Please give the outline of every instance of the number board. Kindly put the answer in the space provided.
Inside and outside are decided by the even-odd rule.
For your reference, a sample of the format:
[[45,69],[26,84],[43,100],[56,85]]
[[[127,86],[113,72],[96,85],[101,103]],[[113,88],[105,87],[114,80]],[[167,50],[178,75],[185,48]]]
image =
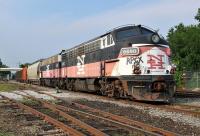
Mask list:
[[131,47],[129,48],[122,48],[120,53],[121,53],[122,56],[137,55],[139,55],[139,48],[137,47]]

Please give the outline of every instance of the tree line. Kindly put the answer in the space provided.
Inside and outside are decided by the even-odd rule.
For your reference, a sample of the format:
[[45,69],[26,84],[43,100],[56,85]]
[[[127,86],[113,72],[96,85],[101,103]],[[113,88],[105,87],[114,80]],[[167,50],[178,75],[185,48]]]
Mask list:
[[200,73],[200,8],[199,8],[195,17],[193,18],[199,23],[195,24],[192,24],[187,26],[182,23],[179,24],[171,28],[168,33],[167,38],[168,41],[172,52],[172,61],[176,66],[176,72],[175,77],[177,81],[177,82],[179,85],[183,74],[183,71],[199,71]]
[[[0,71],[0,77],[4,77],[9,74],[10,76],[11,72],[9,71]],[[5,64],[3,64],[3,63],[0,58],[0,68],[7,68],[9,67]]]

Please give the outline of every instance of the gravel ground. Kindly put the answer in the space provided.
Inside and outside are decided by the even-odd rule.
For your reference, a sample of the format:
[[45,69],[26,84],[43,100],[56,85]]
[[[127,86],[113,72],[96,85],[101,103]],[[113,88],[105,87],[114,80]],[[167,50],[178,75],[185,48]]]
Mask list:
[[[200,135],[200,127],[195,126],[199,124],[200,123],[196,121],[196,123],[190,121],[190,117],[185,117],[175,113],[163,112],[165,111],[162,112],[159,110],[156,111],[156,109],[138,109],[132,106],[126,106],[126,107],[116,104],[104,102],[96,101],[89,101],[84,99],[80,99],[75,101],[95,108],[96,108],[109,112],[123,116],[146,123],[174,132],[175,132],[182,135]],[[184,122],[180,119],[184,119],[186,123],[182,123]],[[195,121],[195,119],[191,119],[194,121]]]
[[[0,135],[3,136],[34,136],[42,134],[46,132],[47,130],[44,129],[48,124],[42,120],[40,118],[36,117],[30,113],[26,112],[26,113],[21,109],[17,108],[6,100],[0,100]],[[53,126],[52,130],[54,128]]]
[[42,99],[55,101],[56,100],[52,97],[44,94],[41,94],[31,90],[26,90],[22,91],[13,91],[19,94],[27,95],[27,94],[32,96],[38,98]]
[[167,130],[175,132],[186,135],[200,135],[200,118],[195,117],[181,113],[178,113],[161,110],[158,108],[150,108],[137,105],[133,105],[126,103],[122,103],[121,101],[113,100],[108,100],[102,99],[98,96],[79,93],[66,92],[57,94],[54,90],[49,92],[45,91],[58,97],[62,97],[64,99],[68,101],[77,101],[90,106],[93,107],[97,108],[117,114],[129,117],[130,118],[138,120],[146,123],[147,122],[152,125],[163,128]]
[[1,92],[0,94],[9,98],[19,100],[23,100],[23,96],[15,94],[11,92]]
[[55,96],[64,98],[66,100],[71,101],[75,100],[84,99],[95,102],[101,102],[109,104],[114,104],[118,106],[124,107],[128,107],[143,111],[151,115],[152,116],[156,116],[166,118],[168,118],[176,122],[185,123],[183,124],[190,125],[196,127],[200,127],[200,119],[195,117],[189,116],[191,115],[186,115],[182,113],[177,113],[161,110],[158,108],[154,109],[156,108],[145,107],[137,105],[132,105],[128,103],[123,103],[116,100],[109,100],[99,99],[99,97],[97,96],[91,96],[83,95],[85,96],[78,94],[74,95],[74,94],[70,92],[57,94],[56,92],[48,92],[46,93],[50,93]]
[[[146,107],[138,105],[134,105],[129,103],[124,103],[120,101],[111,99],[112,100],[104,99],[101,97],[85,93],[73,92],[63,91],[65,92],[60,93],[56,93],[55,89],[46,89],[45,93],[49,93],[58,97],[60,97],[67,101],[72,102],[70,101],[75,101],[97,108],[114,113],[115,114],[126,116],[133,119],[147,123],[151,124],[151,125],[166,129],[167,130],[182,134],[183,135],[200,135],[200,118],[190,116],[182,113],[178,113],[161,110],[162,109],[156,108]],[[176,103],[188,104],[195,105],[200,105],[200,99],[190,98],[176,98]],[[43,94],[39,94],[33,91],[29,90],[25,90],[26,92],[35,97],[50,100],[54,100],[54,98]],[[19,100],[23,98],[23,97],[15,94],[2,92],[1,94],[6,96],[10,98],[19,99]],[[18,93],[22,93],[19,89]]]
[[[57,128],[32,114],[28,112],[21,109],[15,105],[16,106],[12,106],[11,102],[4,100],[1,96],[0,103],[0,136],[38,136],[49,135],[53,136],[54,135],[65,136],[67,135],[63,133],[63,131]],[[15,94],[11,92],[1,92],[1,94],[12,99],[21,100],[23,100],[23,96]],[[39,98],[43,98],[49,100],[56,100],[51,97],[45,95],[35,94],[33,91],[27,90],[27,92],[33,95],[35,95]],[[19,90],[18,91],[14,91],[14,92],[26,94]]]

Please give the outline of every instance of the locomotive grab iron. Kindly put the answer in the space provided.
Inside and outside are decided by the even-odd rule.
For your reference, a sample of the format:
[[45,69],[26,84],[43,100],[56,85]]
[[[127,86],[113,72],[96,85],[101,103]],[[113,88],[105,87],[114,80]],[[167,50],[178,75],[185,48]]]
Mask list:
[[141,25],[128,25],[116,28],[100,36],[69,49],[63,50],[58,54],[48,58],[32,64],[28,67],[27,72],[33,66],[37,65],[35,71],[37,78],[32,79],[27,76],[27,81],[32,82],[37,80],[39,85],[57,87],[74,91],[81,91],[94,92],[111,97],[127,97],[144,101],[160,101],[169,102],[173,97],[176,88],[173,76],[175,69],[170,62],[170,49],[166,40],[159,35],[156,31]]

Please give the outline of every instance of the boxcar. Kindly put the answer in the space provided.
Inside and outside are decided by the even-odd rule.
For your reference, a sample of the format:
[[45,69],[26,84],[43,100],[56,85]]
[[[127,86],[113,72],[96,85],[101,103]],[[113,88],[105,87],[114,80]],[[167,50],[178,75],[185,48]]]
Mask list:
[[16,72],[16,77],[15,77],[17,81],[22,82],[26,82],[27,80],[27,67],[25,67],[21,70]]

